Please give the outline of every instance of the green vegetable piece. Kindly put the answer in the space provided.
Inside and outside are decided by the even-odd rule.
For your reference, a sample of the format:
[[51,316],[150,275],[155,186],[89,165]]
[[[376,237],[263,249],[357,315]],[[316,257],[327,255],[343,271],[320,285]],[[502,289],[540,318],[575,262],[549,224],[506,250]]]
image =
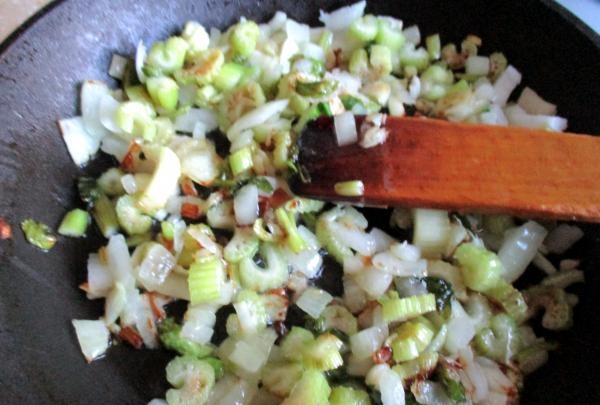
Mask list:
[[283,260],[279,251],[272,243],[263,243],[259,250],[260,254],[266,262],[266,266],[264,269],[260,267],[254,262],[252,258],[244,258],[239,264],[240,281],[243,287],[251,289],[255,291],[262,292],[281,287],[288,280],[288,272],[287,265]]
[[234,26],[229,37],[229,43],[236,54],[242,57],[245,57],[251,54],[255,50],[260,31],[258,25],[252,21],[243,21]]
[[483,226],[485,230],[495,235],[502,236],[505,231],[515,226],[514,219],[509,215],[487,215],[483,217]]
[[304,350],[312,343],[314,342],[314,337],[311,332],[301,327],[293,326],[289,333],[284,338],[280,346],[283,356],[287,359],[293,361],[302,361]]
[[28,242],[33,245],[45,251],[49,250],[56,244],[56,238],[49,226],[31,219],[27,219],[21,222],[21,228]]
[[501,279],[500,277],[504,270],[502,264],[496,254],[472,243],[464,243],[457,248],[454,254],[454,258],[460,265],[462,275],[466,286],[474,291],[483,292],[496,286]]
[[137,202],[135,198],[129,195],[122,195],[117,201],[115,209],[118,221],[121,227],[130,235],[143,234],[149,231],[152,225],[152,218],[143,214],[137,206]]
[[211,356],[202,358],[202,362],[203,361],[211,365],[215,374],[215,377],[217,380],[223,377],[225,373],[225,368],[223,362],[219,359],[215,357],[209,357]]
[[318,43],[320,45],[324,52],[328,52],[329,48],[330,49],[333,42],[333,34],[330,30],[324,29],[320,37]]
[[315,329],[320,333],[332,330],[338,330],[349,336],[358,332],[358,324],[356,319],[352,313],[345,307],[341,305],[329,305],[323,311],[320,316],[315,322]]
[[290,148],[292,144],[292,139],[291,134],[288,130],[283,132],[278,132],[273,136],[273,140],[275,144],[275,148],[273,152],[273,163],[276,169],[283,170],[288,168],[288,163],[290,156]]
[[186,52],[188,48],[188,44],[183,38],[177,37],[172,37],[163,42],[158,42],[153,45],[148,53],[146,64],[148,73],[155,73],[149,75],[152,76],[156,74],[168,74],[182,68],[185,60]]
[[343,364],[343,360],[340,351],[344,343],[337,337],[329,332],[324,334],[320,335],[313,341],[308,344],[304,349],[302,359],[307,368],[312,368],[324,371],[334,370]]
[[368,71],[369,67],[369,60],[367,50],[360,48],[353,51],[350,57],[348,68],[348,71],[354,75],[361,76],[365,75]]
[[206,256],[196,260],[190,267],[188,278],[188,285],[190,296],[190,302],[194,305],[202,303],[209,303],[218,299],[221,295],[221,291],[224,275],[223,265],[220,259],[216,256]]
[[441,55],[441,42],[439,33],[426,37],[426,48],[428,53],[431,60],[438,60]]
[[89,214],[87,211],[79,209],[75,209],[68,212],[63,219],[58,229],[58,233],[65,236],[76,237],[81,237],[85,235],[86,231],[91,219]]
[[294,131],[299,134],[304,128],[307,123],[322,116],[331,116],[332,114],[331,108],[328,102],[320,102],[315,104],[314,104],[309,108],[304,111],[301,115],[298,121],[294,127]]
[[207,345],[202,345],[185,338],[181,336],[181,332],[182,326],[176,322],[173,318],[168,318],[159,323],[159,337],[164,346],[168,349],[175,351],[181,355],[184,356],[200,359],[207,357],[212,353],[213,348]]
[[371,15],[366,15],[354,21],[349,27],[348,32],[353,38],[364,43],[374,41],[379,31],[379,24],[378,20],[375,16]]
[[268,363],[262,371],[262,382],[263,384],[269,392],[280,397],[285,397],[289,395],[294,386],[302,377],[304,370],[303,366],[299,363],[286,363]]
[[513,319],[519,323],[525,319],[527,312],[527,304],[523,295],[523,294],[509,283],[501,279],[492,287],[483,292],[484,295],[500,304],[504,309]]
[[88,204],[88,206],[93,206],[98,198],[102,195],[102,191],[99,189],[98,184],[96,179],[91,177],[79,177],[77,181],[77,187],[79,195],[82,201]]
[[411,381],[417,378],[427,378],[435,369],[438,363],[439,355],[437,352],[425,352],[420,355],[416,359],[396,365],[392,368],[400,377],[404,382]]
[[259,241],[258,236],[254,235],[253,231],[247,228],[236,228],[233,238],[229,242],[225,247],[224,252],[224,258],[230,263],[238,263],[245,258],[252,258],[258,252],[259,246]]
[[445,361],[440,363],[440,365],[437,370],[437,374],[440,382],[442,383],[449,398],[457,403],[462,403],[466,402],[466,398],[465,391],[464,387],[460,381],[460,377],[456,369],[448,365]]
[[175,235],[175,230],[174,225],[170,222],[166,221],[162,221],[161,224],[161,232],[163,237],[167,240],[173,240]]
[[387,46],[379,45],[372,45],[370,48],[370,53],[369,60],[372,67],[376,72],[378,76],[384,76],[389,75],[392,71],[392,55],[390,50]]
[[113,167],[104,172],[97,180],[97,185],[103,193],[109,196],[119,196],[125,193],[121,181],[121,177],[125,174],[119,168]]
[[509,316],[505,314],[497,314],[490,321],[490,326],[478,332],[474,340],[477,351],[483,355],[501,363],[508,364],[512,357],[520,350],[521,344],[521,336],[516,322]]
[[371,405],[371,401],[367,392],[363,390],[357,389],[347,386],[335,386],[332,390],[329,400],[329,405]]
[[177,70],[174,74],[174,78],[178,83],[183,84],[195,83],[199,85],[206,85],[211,83],[222,67],[225,61],[225,57],[222,51],[216,48],[210,48],[194,57],[192,63],[181,70]]
[[199,88],[196,92],[194,103],[200,107],[211,107],[217,103],[221,100],[221,95],[217,89],[212,85],[208,84]]
[[306,243],[298,232],[295,217],[293,213],[289,212],[283,207],[280,207],[275,210],[275,215],[280,226],[282,227],[286,234],[286,241],[288,246],[294,253],[298,253],[306,248]]
[[146,82],[147,89],[154,103],[169,112],[175,110],[177,106],[179,95],[179,86],[172,78],[163,76],[161,77],[150,77]]
[[404,46],[400,52],[400,61],[403,66],[414,66],[419,72],[426,68],[429,64],[429,54],[425,49],[421,47],[417,48],[412,44],[408,44]]
[[384,19],[378,18],[378,30],[377,34],[375,38],[375,42],[380,45],[384,45],[393,51],[398,51],[405,45],[406,39],[403,34],[400,27],[394,27],[390,21]]
[[156,135],[157,130],[153,119],[155,112],[150,109],[147,105],[141,102],[133,101],[128,101],[121,104],[117,109],[115,116],[115,120],[118,126],[127,138],[141,138],[147,141],[153,141]]
[[246,67],[242,65],[235,63],[225,63],[222,67],[219,72],[215,77],[213,83],[216,88],[222,91],[230,90],[237,86],[248,71]]
[[184,356],[173,359],[166,367],[166,374],[168,382],[175,388],[169,389],[166,394],[166,400],[168,405],[206,405],[215,382],[215,373],[212,366],[208,362],[191,357]]
[[249,81],[238,86],[231,90],[224,93],[222,98],[218,105],[218,120],[220,128],[225,133],[230,125],[236,121],[246,113],[265,103],[266,99],[265,95],[260,85],[252,81]]
[[100,194],[95,203],[93,208],[92,215],[103,236],[107,238],[117,233],[119,229],[119,224],[114,205],[106,195]]
[[246,146],[232,153],[229,157],[229,164],[232,172],[235,177],[245,172],[253,167],[252,152],[250,146]]
[[552,330],[565,330],[571,327],[573,323],[573,305],[569,301],[568,296],[564,289],[552,286],[534,286],[525,291],[527,303],[531,308],[531,312],[534,313],[542,308],[545,310],[542,320],[542,326],[547,329]]
[[454,296],[454,292],[450,283],[442,278],[432,277],[426,277],[423,279],[429,292],[435,294],[436,302],[436,306],[438,311],[443,311],[451,302],[452,297]]
[[454,80],[452,72],[439,65],[431,65],[423,72],[420,78],[421,80],[421,93],[426,100],[434,101],[439,99],[446,95],[447,90]]
[[334,190],[338,195],[350,197],[356,197],[364,195],[364,183],[359,180],[350,180],[352,181],[339,182],[334,184]]
[[294,386],[290,394],[280,405],[328,405],[329,403],[328,399],[331,392],[328,382],[323,373],[316,370],[306,370],[303,374],[301,379]]
[[420,354],[429,344],[433,338],[434,334],[433,326],[424,317],[419,319],[406,322],[400,325],[394,333],[394,337],[391,343],[393,357],[396,362],[402,362],[416,359]]
[[436,295],[429,293],[430,294],[415,295],[404,298],[399,298],[397,291],[391,291],[387,294],[378,300],[382,306],[382,311],[383,317],[386,322],[404,321],[436,310]]

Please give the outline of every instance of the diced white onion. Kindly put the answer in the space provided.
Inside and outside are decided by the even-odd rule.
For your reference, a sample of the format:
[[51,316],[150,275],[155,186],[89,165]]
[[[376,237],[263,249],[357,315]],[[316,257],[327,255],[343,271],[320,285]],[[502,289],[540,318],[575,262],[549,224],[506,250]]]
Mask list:
[[115,281],[122,283],[126,290],[133,288],[134,284],[134,280],[131,263],[129,252],[124,235],[118,234],[110,237],[109,241],[106,247],[107,264]]
[[292,39],[297,43],[304,43],[310,41],[310,28],[308,25],[299,23],[291,19],[287,19],[285,23],[285,30],[288,38]]
[[157,243],[153,243],[147,250],[144,258],[139,266],[137,273],[138,279],[147,291],[155,291],[160,285],[164,283],[170,273],[176,265],[175,257],[161,244]]
[[427,380],[417,380],[411,387],[411,390],[415,396],[415,398],[419,404],[428,405],[436,405],[449,404],[453,403],[447,395],[444,388],[441,383]]
[[398,259],[397,257],[390,252],[387,251],[376,254],[372,259],[373,266],[382,272],[388,273],[394,276],[407,277],[422,277],[426,275],[427,261],[423,259],[415,261],[406,261]]
[[458,371],[466,391],[470,393],[471,398],[474,403],[478,403],[486,398],[489,393],[489,386],[481,366],[474,359],[471,348],[465,348],[459,352],[459,362],[463,365],[463,369]]
[[209,343],[214,331],[213,329],[216,322],[216,317],[215,312],[207,308],[199,307],[189,307],[185,314],[184,321],[181,332],[181,336],[199,344],[205,344]]
[[121,183],[126,193],[131,195],[132,194],[136,193],[137,189],[137,184],[134,175],[130,174],[126,174],[121,177]]
[[105,314],[103,320],[107,326],[114,324],[127,304],[127,293],[124,287],[121,283],[117,282],[111,291],[108,295],[105,302]]
[[206,128],[206,124],[202,122],[197,122],[194,127],[192,134],[193,139],[202,140],[206,138],[207,129]]
[[100,140],[93,137],[86,131],[82,117],[73,117],[75,118],[63,119],[58,122],[62,135],[62,136],[72,160],[79,166],[84,165],[89,159],[93,155],[98,151],[100,144]]
[[371,356],[359,358],[352,353],[348,357],[346,364],[346,370],[349,376],[358,376],[365,377],[373,366],[373,361]]
[[175,130],[180,132],[193,133],[197,123],[202,123],[206,132],[212,131],[218,127],[216,115],[213,110],[204,108],[190,108],[185,114],[178,116],[175,120]]
[[146,56],[146,48],[143,41],[139,41],[136,49],[135,60],[135,67],[138,78],[141,83],[145,83],[146,77],[143,71],[143,67],[145,62]]
[[504,269],[503,278],[510,283],[519,278],[536,255],[546,236],[547,232],[544,227],[533,221],[529,221],[519,227],[506,231],[504,240],[498,252],[498,256],[503,265]]
[[566,252],[572,245],[581,239],[584,235],[583,231],[578,227],[574,225],[564,224],[560,224],[550,232],[544,241],[544,244],[549,253],[562,254]]
[[245,114],[236,121],[233,124],[228,130],[227,133],[228,138],[231,139],[244,130],[250,129],[267,121],[282,112],[287,106],[289,102],[286,98],[281,100],[271,101]]
[[93,253],[89,255],[87,265],[87,288],[88,298],[92,299],[106,296],[112,287],[114,282],[114,279],[107,265],[102,262],[98,254]]
[[146,405],[168,405],[166,401],[162,399],[153,399]]
[[333,297],[327,292],[323,290],[318,288],[310,287],[305,290],[300,297],[296,302],[297,306],[313,318],[316,319],[319,317],[327,305],[332,301]]
[[395,239],[380,229],[375,227],[368,233],[375,242],[375,252],[380,252],[389,249],[391,245],[395,242]]
[[484,56],[480,56],[472,55],[467,58],[465,62],[465,70],[466,74],[472,75],[483,76],[487,75],[489,73],[490,65],[489,58]]
[[358,135],[354,116],[351,111],[347,111],[334,117],[334,124],[337,143],[340,146],[344,146],[352,144],[358,142]]
[[419,27],[417,25],[413,25],[408,27],[403,30],[403,34],[406,39],[406,40],[415,45],[418,45],[421,41],[421,35]]
[[464,310],[458,301],[453,300],[451,306],[452,312],[452,316],[447,325],[448,330],[445,345],[447,351],[452,354],[458,353],[459,351],[468,347],[469,343],[473,338],[475,334],[475,330],[473,322],[466,312]]
[[102,124],[100,120],[100,107],[101,101],[104,96],[110,96],[110,90],[106,84],[102,82],[93,80],[85,80],[82,86],[81,93],[81,113],[86,131],[90,136],[99,142],[108,132]]
[[337,222],[331,222],[329,225],[330,230],[334,237],[342,244],[348,246],[359,253],[365,256],[369,256],[375,253],[376,244],[374,238],[369,234],[361,230],[343,225]]
[[87,361],[90,362],[104,354],[108,348],[110,333],[103,321],[99,320],[78,320],[74,319],[72,322],[82,352]]
[[110,76],[118,80],[122,80],[123,78],[126,67],[129,61],[129,59],[125,57],[118,54],[113,54],[109,68],[108,73]]
[[380,348],[387,336],[387,328],[380,326],[374,326],[363,330],[351,336],[349,341],[351,350],[355,357],[358,359],[370,358],[374,352]]
[[512,92],[517,86],[521,82],[522,76],[520,72],[515,69],[512,65],[509,65],[503,73],[498,78],[494,84],[494,88],[496,95],[495,100],[497,104],[501,106],[505,106]]
[[487,77],[482,77],[475,82],[474,87],[474,94],[477,98],[489,101],[494,101],[495,97],[495,92],[493,86]]
[[489,110],[489,111],[482,112],[480,115],[480,122],[484,124],[493,125],[508,126],[508,121],[501,107],[496,104],[491,104]]
[[402,381],[399,375],[390,368],[388,364],[380,364],[374,366],[369,372],[366,378],[367,384],[374,386],[381,392],[381,401],[383,405],[405,405],[405,394]]
[[539,115],[555,115],[557,111],[556,105],[548,102],[541,98],[535,91],[528,87],[525,87],[522,92],[517,102],[517,104],[525,110],[528,114]]
[[343,299],[345,305],[351,312],[356,313],[363,309],[366,305],[367,301],[367,297],[365,293],[354,279],[354,278],[347,275],[343,277],[343,285],[344,295]]
[[362,86],[362,83],[360,77],[351,74],[346,71],[336,68],[331,71],[327,71],[325,74],[325,80],[334,80],[338,82],[338,89],[341,94],[345,93],[356,94]]
[[251,383],[244,379],[228,375],[218,381],[211,392],[209,399],[206,403],[213,405],[248,405],[258,391],[258,387],[255,383]]
[[363,270],[365,266],[365,261],[369,262],[369,258],[364,256],[358,255],[354,255],[352,256],[348,256],[344,257],[343,262],[343,270],[345,274],[355,274]]
[[447,244],[450,232],[450,224],[447,212],[442,210],[428,209],[415,209],[413,212],[414,220],[413,244],[419,247],[422,251],[423,256],[428,257],[437,257],[444,252]]
[[303,273],[307,278],[311,279],[317,276],[322,267],[323,260],[321,255],[317,249],[304,249],[298,253],[294,253],[288,249],[286,252],[287,262],[291,269],[294,271]]
[[256,373],[263,367],[267,360],[274,343],[277,337],[277,335],[273,329],[269,328],[258,334],[251,335],[244,339],[236,342],[234,349],[229,358],[234,364],[249,373]]
[[240,225],[252,225],[258,217],[259,210],[258,203],[258,189],[256,185],[252,184],[247,184],[238,190],[234,198],[234,210],[236,222]]
[[351,5],[340,8],[330,13],[327,13],[322,10],[319,11],[319,20],[329,29],[333,31],[342,30],[350,26],[350,24],[363,15],[366,5],[366,1],[361,1]]
[[117,101],[111,94],[107,94],[101,97],[99,108],[99,112],[98,112],[100,121],[105,128],[114,133],[120,133],[121,130],[116,121],[116,112],[120,105],[119,101]]
[[505,108],[504,112],[510,125],[529,128],[542,129],[553,131],[564,131],[567,127],[568,123],[566,119],[558,116],[538,115],[533,115],[527,114],[519,105],[512,105]]
[[201,247],[205,249],[211,253],[215,255],[219,255],[220,257],[222,247],[217,243],[208,235],[200,230],[196,228],[191,227],[187,229],[187,233],[199,243]]
[[325,53],[322,47],[310,42],[304,42],[300,47],[301,53],[305,56],[314,59],[318,61],[325,61]]
[[373,267],[368,267],[354,276],[357,283],[370,297],[375,299],[378,298],[386,292],[390,285],[393,279],[393,273],[381,271]]
[[115,135],[111,134],[104,137],[101,142],[100,149],[104,152],[115,157],[120,163],[127,154],[129,150],[130,144],[123,139]]
[[390,248],[390,252],[399,259],[404,261],[413,262],[417,262],[421,257],[421,252],[420,248],[414,245],[409,244],[405,241],[401,243],[395,243],[391,244]]

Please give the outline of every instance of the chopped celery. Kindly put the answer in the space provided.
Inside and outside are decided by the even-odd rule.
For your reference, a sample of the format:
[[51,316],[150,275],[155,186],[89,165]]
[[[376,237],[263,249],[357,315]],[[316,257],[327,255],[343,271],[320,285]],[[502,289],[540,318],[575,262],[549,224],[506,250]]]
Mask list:
[[29,243],[45,251],[49,250],[56,244],[56,237],[48,226],[40,222],[35,221],[31,219],[27,219],[21,222],[21,227],[26,238]]
[[329,398],[329,405],[371,405],[371,401],[367,392],[363,390],[350,387],[351,386],[337,386],[332,389],[331,394]]
[[106,238],[118,232],[119,228],[119,224],[114,205],[106,195],[100,194],[96,200],[94,205],[92,214],[96,223],[102,234]]
[[425,352],[414,359],[397,365],[392,368],[400,377],[405,382],[411,381],[417,378],[426,379],[435,369],[438,363],[439,355],[437,352]]
[[375,39],[378,33],[379,23],[376,17],[372,15],[366,15],[356,20],[350,25],[348,33],[355,39],[364,43],[372,41]]
[[124,134],[134,138],[141,138],[147,141],[153,141],[156,135],[156,127],[153,118],[156,114],[147,105],[136,101],[129,101],[121,104],[117,109],[115,116],[115,121]]
[[263,218],[258,218],[254,223],[252,228],[254,233],[261,241],[266,242],[274,242],[276,239],[275,235],[265,228],[265,223]]
[[348,68],[348,71],[354,75],[361,76],[367,73],[369,68],[369,60],[367,50],[360,48],[353,51],[350,57]]
[[490,321],[490,326],[479,331],[475,337],[474,341],[477,351],[487,357],[501,363],[508,364],[511,359],[520,349],[520,333],[517,324],[510,316],[503,314],[497,314]]
[[416,48],[412,44],[408,44],[404,46],[400,52],[400,59],[402,66],[413,66],[419,71],[421,71],[427,67],[429,63],[429,55],[427,51],[422,47]]
[[431,60],[436,60],[440,58],[441,52],[441,43],[439,34],[434,34],[426,38],[426,45],[427,51]]
[[369,60],[372,67],[375,71],[379,77],[389,75],[392,71],[392,55],[390,50],[388,47],[381,45],[372,45],[370,48]]
[[328,382],[323,373],[316,370],[306,370],[299,381],[294,386],[289,395],[280,405],[328,405],[329,403],[328,399],[331,392]]
[[252,258],[244,258],[239,264],[240,279],[243,286],[250,289],[261,292],[280,287],[287,281],[288,276],[288,272],[286,264],[283,260],[279,251],[273,244],[267,243],[263,243],[260,248],[260,253],[266,262],[266,268],[262,268],[255,264]]
[[293,361],[298,361],[302,360],[304,350],[314,341],[314,337],[311,332],[301,327],[293,326],[289,333],[286,335],[281,344],[282,355],[287,359]]
[[313,368],[324,371],[334,370],[343,364],[343,360],[340,351],[343,345],[342,341],[331,333],[326,333],[319,336],[313,341],[308,344],[304,349],[302,358],[304,363],[307,368]]
[[240,328],[240,332],[247,334],[253,334],[266,327],[267,316],[265,307],[259,295],[250,290],[242,290],[237,296],[233,305],[236,311]]
[[247,68],[245,66],[235,63],[228,62],[223,65],[219,72],[214,79],[214,86],[218,89],[222,91],[230,90],[237,86],[247,72]]
[[168,390],[166,394],[166,400],[168,405],[205,405],[209,399],[210,393],[215,383],[215,373],[212,366],[207,362],[191,357],[184,356],[173,359],[166,367],[166,376],[168,381],[174,388]]
[[120,225],[129,235],[143,234],[150,230],[152,223],[152,218],[143,214],[137,206],[137,202],[135,198],[129,195],[122,195],[117,201],[115,208],[117,218]]
[[432,325],[422,317],[402,324],[395,330],[391,344],[393,357],[396,362],[402,362],[416,359],[432,340],[434,335],[434,331]]
[[393,27],[389,21],[380,18],[378,22],[378,30],[375,39],[376,43],[387,47],[393,51],[398,51],[405,45],[406,39],[403,34],[400,28]]
[[315,328],[320,332],[325,332],[331,330],[337,330],[342,332],[349,336],[357,333],[358,329],[357,320],[347,308],[341,305],[328,305],[315,322]]
[[253,166],[252,153],[251,148],[248,146],[235,151],[229,157],[229,164],[231,169],[234,176],[236,176],[252,168]]
[[245,57],[251,54],[255,50],[260,32],[257,24],[252,21],[243,21],[234,26],[230,33],[229,42],[234,52],[241,57]]
[[445,96],[448,88],[453,82],[453,73],[442,66],[436,64],[428,67],[422,74],[420,78],[421,80],[421,93],[424,98],[431,101],[435,101]]
[[303,214],[306,213],[311,213],[320,211],[324,207],[325,203],[322,201],[311,199],[299,197],[294,197],[285,203],[284,207],[290,212],[299,213]]
[[65,236],[76,237],[81,237],[85,235],[88,226],[90,222],[90,216],[88,212],[80,209],[75,209],[68,212],[63,219],[58,229],[58,233]]
[[484,292],[497,285],[503,270],[502,264],[496,254],[472,243],[464,243],[457,248],[454,254],[454,258],[459,262],[465,285],[469,288],[475,291]]
[[194,304],[211,302],[216,300],[220,297],[224,274],[223,266],[220,259],[215,256],[206,256],[199,259],[189,267],[188,284],[190,296],[190,303]]
[[398,293],[394,291],[391,291],[379,300],[382,307],[382,312],[384,320],[388,322],[402,321],[417,317],[423,314],[437,310],[436,309],[436,296],[433,294],[416,295],[404,298],[399,298]]
[[334,185],[334,190],[337,195],[349,197],[356,197],[364,195],[364,183],[359,180],[353,180],[351,181],[339,182]]
[[154,76],[161,73],[167,74],[175,71],[183,66],[186,52],[188,48],[188,43],[183,39],[179,37],[172,37],[164,42],[158,42],[154,44],[148,53],[145,69],[146,74],[150,76]]
[[251,258],[258,252],[259,244],[259,239],[253,234],[252,230],[245,228],[236,228],[234,236],[225,247],[224,252],[224,258],[230,263],[238,263],[245,258]]
[[178,70],[174,75],[175,80],[181,84],[194,83],[201,85],[210,84],[223,66],[225,59],[223,52],[219,49],[212,48],[202,52],[200,52],[198,56],[194,58],[193,62],[194,63],[182,70]]
[[525,290],[525,296],[528,304],[531,308],[531,312],[535,313],[538,309],[543,308],[545,312],[542,318],[542,326],[547,329],[552,330],[564,330],[570,328],[573,322],[573,304],[569,302],[568,294],[561,288],[550,286],[535,286]]
[[123,171],[118,168],[111,168],[106,171],[99,177],[97,181],[97,185],[100,189],[104,193],[109,196],[119,196],[125,193],[121,182],[121,178],[124,174]]
[[146,86],[151,97],[155,104],[163,108],[168,111],[174,111],[177,106],[179,95],[179,85],[171,78],[162,76],[160,77],[150,77],[146,82]]
[[212,85],[208,84],[198,88],[195,95],[194,103],[200,107],[210,107],[219,102],[221,98],[221,93]]
[[200,359],[209,356],[213,351],[212,347],[206,345],[202,345],[194,342],[181,336],[182,326],[177,323],[173,318],[168,318],[159,323],[159,336],[161,341],[166,348],[177,352],[181,355]]
[[262,382],[269,392],[281,397],[289,395],[292,389],[302,376],[304,369],[300,363],[268,363],[262,371]]
[[275,214],[278,222],[281,227],[282,227],[286,234],[286,242],[288,246],[294,253],[298,253],[306,247],[305,243],[298,231],[294,214],[287,211],[284,207],[280,207],[275,210]]
[[499,303],[510,316],[518,322],[522,322],[525,318],[527,311],[527,304],[523,296],[523,294],[509,283],[501,279],[496,284],[482,293],[486,296]]
[[219,126],[224,132],[236,121],[243,115],[259,106],[263,105],[266,101],[266,97],[260,85],[252,81],[240,85],[229,91],[224,92],[223,96],[218,105],[217,109]]
[[295,90],[299,95],[309,97],[316,98],[327,97],[336,90],[338,85],[337,81],[331,80],[321,80],[323,81],[311,82],[297,82]]

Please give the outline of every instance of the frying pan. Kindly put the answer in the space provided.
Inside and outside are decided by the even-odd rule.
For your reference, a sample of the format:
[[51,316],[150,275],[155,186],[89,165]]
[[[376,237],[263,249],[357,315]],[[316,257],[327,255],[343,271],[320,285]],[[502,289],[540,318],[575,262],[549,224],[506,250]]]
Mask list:
[[[162,351],[136,351],[120,344],[110,349],[106,358],[87,365],[81,356],[70,322],[72,318],[96,319],[102,310],[102,303],[88,301],[76,286],[85,279],[86,253],[103,242],[96,234],[82,240],[62,239],[50,253],[43,253],[25,242],[17,226],[22,219],[32,217],[56,227],[64,213],[77,202],[73,179],[85,172],[97,174],[107,162],[102,158],[84,170],[72,164],[54,121],[77,114],[77,92],[83,79],[97,79],[112,82],[106,73],[112,52],[133,55],[136,42],[142,38],[147,44],[177,31],[187,19],[197,19],[206,26],[227,27],[243,15],[263,22],[280,8],[296,19],[316,24],[319,8],[332,9],[343,5],[340,1],[179,0],[170,2],[154,0],[71,0],[52,3],[0,46],[0,214],[13,225],[14,239],[0,242],[0,399],[7,404],[144,404],[150,399],[165,394],[164,367],[171,355]],[[560,114],[569,118],[571,131],[600,134],[600,79],[600,38],[564,9],[550,1],[406,0],[369,2],[368,12],[398,16],[408,24],[418,23],[425,34],[440,32],[444,42],[459,41],[471,32],[484,39],[483,52],[504,51],[509,61],[523,72],[524,82],[558,105]],[[545,336],[560,342],[560,348],[551,354],[548,365],[527,378],[522,404],[600,403],[600,314],[598,310],[600,290],[600,227],[583,225],[587,235],[566,256],[581,258],[588,282],[574,290],[581,298],[575,312],[575,327],[569,331]],[[380,212],[371,213],[377,223],[386,221]]]

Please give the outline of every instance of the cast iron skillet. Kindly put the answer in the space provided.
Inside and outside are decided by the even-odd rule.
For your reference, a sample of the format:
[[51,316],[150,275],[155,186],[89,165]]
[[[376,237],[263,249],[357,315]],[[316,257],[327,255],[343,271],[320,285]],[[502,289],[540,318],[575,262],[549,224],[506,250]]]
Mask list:
[[[167,2],[155,0],[75,0],[55,2],[0,46],[0,214],[14,226],[14,240],[0,242],[0,396],[5,404],[144,404],[151,398],[164,395],[164,366],[171,355],[163,352],[138,351],[122,346],[110,348],[107,358],[87,365],[80,354],[70,322],[72,318],[95,318],[102,312],[101,303],[87,301],[76,287],[84,278],[87,252],[102,242],[92,235],[85,240],[61,240],[51,253],[43,253],[24,242],[17,223],[30,216],[54,226],[77,199],[72,181],[84,172],[72,164],[54,121],[77,114],[77,93],[82,80],[91,78],[109,81],[106,70],[112,53],[132,54],[139,38],[149,43],[175,32],[187,19],[197,19],[207,26],[227,27],[242,15],[264,22],[279,8],[298,20],[316,23],[319,6],[330,10],[341,5],[342,1],[307,1],[183,0]],[[503,49],[510,61],[524,73],[524,82],[558,104],[560,114],[569,118],[570,130],[600,134],[600,116],[597,109],[600,98],[600,39],[565,10],[549,1],[463,1],[404,0],[400,1],[371,1],[368,12],[395,15],[409,24],[418,23],[425,34],[441,31],[443,42],[458,41],[471,32],[484,38],[484,53]],[[582,259],[588,282],[577,290],[581,298],[575,314],[575,326],[571,331],[549,336],[561,342],[560,349],[553,353],[548,365],[527,379],[522,404],[600,403],[600,377],[597,370],[600,357],[599,296],[600,233],[598,227],[586,226],[586,239],[575,246],[568,256]],[[99,171],[98,164],[85,171]]]

